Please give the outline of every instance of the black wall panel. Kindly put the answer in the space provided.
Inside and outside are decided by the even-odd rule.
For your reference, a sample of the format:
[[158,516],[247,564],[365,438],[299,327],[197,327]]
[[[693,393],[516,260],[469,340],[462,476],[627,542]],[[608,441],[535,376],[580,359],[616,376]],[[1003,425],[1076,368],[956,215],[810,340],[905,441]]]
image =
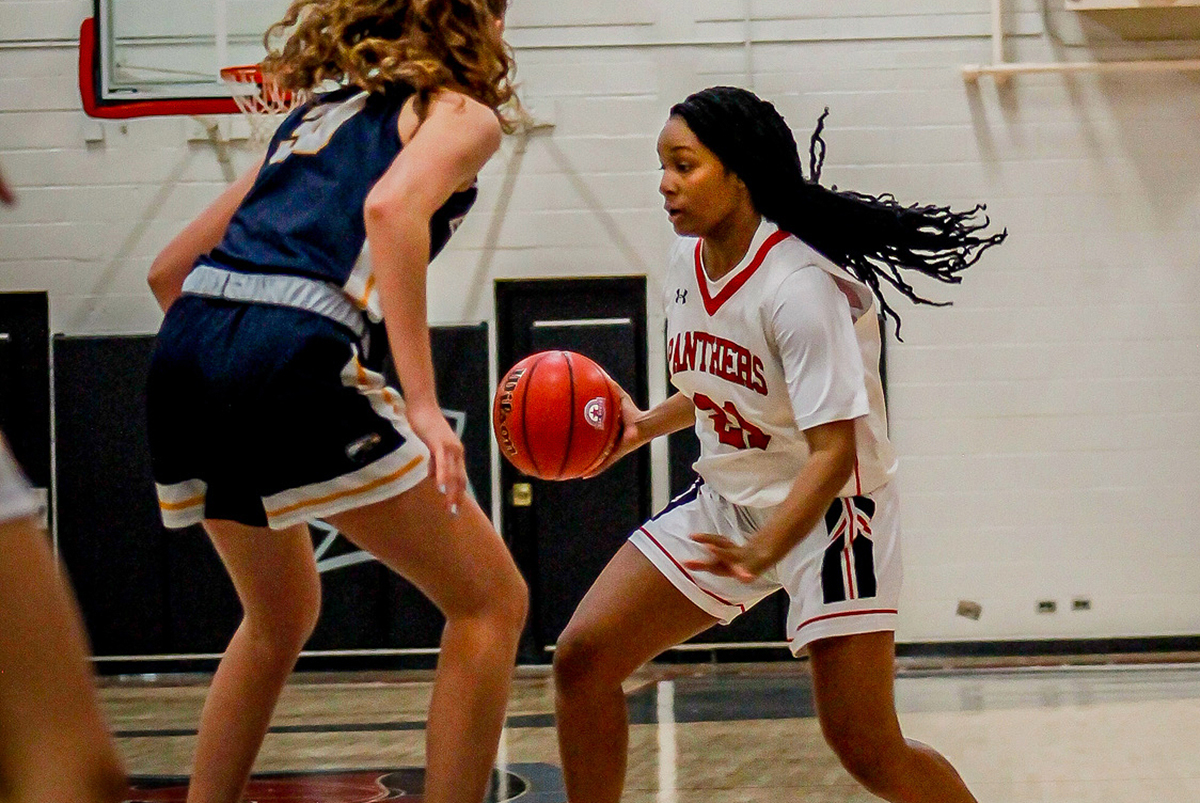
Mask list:
[[[431,339],[438,396],[443,409],[449,412],[453,423],[461,423],[459,433],[466,451],[468,476],[477,499],[484,512],[491,516],[492,495],[490,446],[491,436],[491,405],[488,364],[488,330],[486,322],[471,326],[440,326],[431,328]],[[398,381],[393,378],[394,386],[399,387]]]
[[44,292],[0,293],[0,424],[17,460],[35,486],[46,488],[50,487],[50,408],[48,295]]
[[96,655],[162,654],[170,651],[166,625],[169,535],[160,526],[148,453],[145,444],[145,379],[153,339],[146,337],[56,337],[54,347],[55,381],[56,481],[59,548],[75,588]]

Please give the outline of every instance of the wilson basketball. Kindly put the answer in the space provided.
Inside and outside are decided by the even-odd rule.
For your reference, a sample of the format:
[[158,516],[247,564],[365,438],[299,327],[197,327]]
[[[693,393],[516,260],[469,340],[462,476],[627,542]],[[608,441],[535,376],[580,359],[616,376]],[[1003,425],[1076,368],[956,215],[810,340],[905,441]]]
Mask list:
[[578,478],[602,462],[612,452],[620,433],[620,395],[605,371],[589,358],[571,351],[545,351],[530,355],[513,366],[500,382],[493,404],[493,429],[502,454],[522,473],[543,479],[558,480]]

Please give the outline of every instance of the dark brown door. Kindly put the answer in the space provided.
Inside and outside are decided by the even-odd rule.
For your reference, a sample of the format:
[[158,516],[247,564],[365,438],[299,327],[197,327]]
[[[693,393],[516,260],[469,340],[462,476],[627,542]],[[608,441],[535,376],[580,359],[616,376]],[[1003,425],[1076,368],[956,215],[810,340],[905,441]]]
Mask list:
[[[502,531],[529,583],[532,597],[530,623],[522,648],[522,662],[548,661],[551,647],[591,583],[628,536],[650,513],[649,453],[642,449],[593,480],[545,481],[524,476],[505,461],[501,461]],[[537,351],[557,349],[574,350],[598,362],[644,408],[648,397],[646,358],[646,288],[644,276],[611,278],[513,281],[497,282],[498,354],[500,376],[517,361]],[[514,485],[525,498],[514,505]]]

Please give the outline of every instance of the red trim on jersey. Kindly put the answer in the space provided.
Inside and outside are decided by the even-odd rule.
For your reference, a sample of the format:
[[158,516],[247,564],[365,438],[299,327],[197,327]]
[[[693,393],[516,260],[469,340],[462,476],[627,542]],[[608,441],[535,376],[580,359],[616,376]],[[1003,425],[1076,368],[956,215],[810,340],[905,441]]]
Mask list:
[[[800,624],[796,629],[797,634],[806,627],[820,621],[835,618],[850,616],[885,614],[896,614],[899,612],[895,609],[870,609],[866,610],[845,611],[826,614],[811,618]],[[794,637],[787,637],[789,643],[794,640]]]
[[702,240],[698,240],[695,250],[695,266],[697,282],[708,316],[714,315],[725,302],[743,286],[756,271],[772,248],[791,235],[786,231],[778,230],[766,239],[748,266],[734,276],[724,288],[714,297],[710,297],[708,290],[708,280],[703,268],[701,254]]
[[732,607],[737,607],[743,614],[746,610],[744,605],[727,600],[706,589],[698,583],[682,564],[648,531],[643,527],[639,527],[640,531],[647,536],[693,585],[701,591],[709,596],[725,605]]

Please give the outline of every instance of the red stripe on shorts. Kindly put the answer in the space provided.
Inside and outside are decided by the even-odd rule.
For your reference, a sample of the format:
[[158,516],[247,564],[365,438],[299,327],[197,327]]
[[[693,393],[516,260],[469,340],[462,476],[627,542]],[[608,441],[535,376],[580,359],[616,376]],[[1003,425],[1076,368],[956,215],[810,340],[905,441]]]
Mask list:
[[[796,628],[797,633],[801,630],[810,625],[822,620],[852,616],[883,614],[896,614],[899,612],[895,609],[872,609],[866,610],[845,611],[827,614],[822,615],[808,619]],[[787,641],[791,642],[794,638],[788,637]]]
[[652,534],[643,527],[639,527],[639,530],[647,536],[679,570],[696,588],[709,596],[725,605],[736,607],[743,613],[747,610],[744,605],[727,600],[708,590],[701,586],[687,570],[687,569],[678,562]]

